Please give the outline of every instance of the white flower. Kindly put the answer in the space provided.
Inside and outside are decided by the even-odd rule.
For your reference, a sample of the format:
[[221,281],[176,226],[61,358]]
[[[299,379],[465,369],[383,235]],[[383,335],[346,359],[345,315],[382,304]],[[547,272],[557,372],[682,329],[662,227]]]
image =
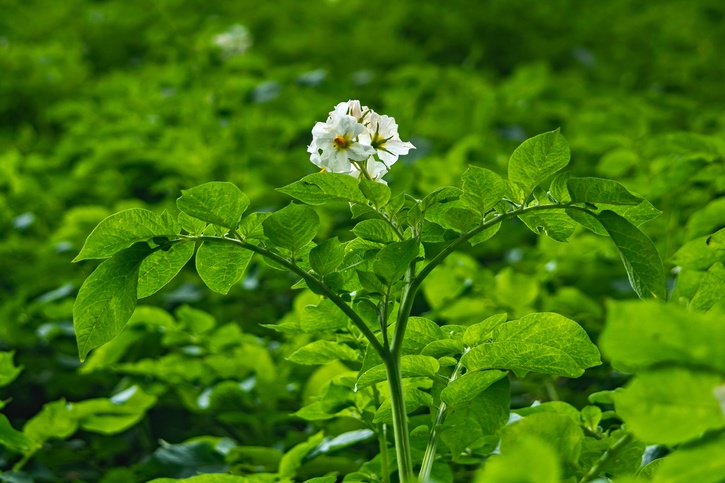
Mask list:
[[313,140],[308,148],[311,162],[328,171],[338,173],[349,173],[352,168],[350,160],[363,161],[375,152],[372,146],[359,143],[358,136],[365,131],[365,127],[353,116],[332,111],[325,123],[317,122],[312,130]]
[[375,149],[380,160],[385,163],[388,167],[396,162],[399,156],[408,154],[409,150],[416,148],[411,143],[402,141],[399,136],[398,129],[395,119],[386,115],[379,115],[372,112],[367,119],[366,130],[360,137],[361,142],[371,146]]
[[225,32],[215,36],[213,40],[214,44],[221,49],[224,57],[227,58],[244,54],[248,50],[252,43],[252,38],[247,28],[242,25],[236,24]]
[[[375,160],[374,156],[370,156],[365,163],[365,169],[370,179],[387,185],[387,182],[381,178],[388,172],[388,167],[385,163]],[[357,163],[353,165],[350,175],[359,179],[367,179],[367,178],[358,167],[361,163]]]
[[339,115],[350,115],[356,118],[360,123],[365,124],[368,117],[373,111],[366,106],[361,106],[360,100],[348,100],[350,101],[340,103],[335,106],[334,111],[330,113],[332,115],[333,112]]

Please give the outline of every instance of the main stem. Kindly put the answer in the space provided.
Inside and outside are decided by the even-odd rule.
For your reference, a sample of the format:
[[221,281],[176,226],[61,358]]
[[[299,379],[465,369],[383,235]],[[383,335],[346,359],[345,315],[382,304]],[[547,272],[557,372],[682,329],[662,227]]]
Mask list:
[[400,369],[400,356],[392,356],[392,352],[384,361],[387,375],[393,419],[394,437],[399,475],[399,481],[402,483],[412,483],[416,481],[413,469],[407,419],[407,412],[405,406],[402,377]]

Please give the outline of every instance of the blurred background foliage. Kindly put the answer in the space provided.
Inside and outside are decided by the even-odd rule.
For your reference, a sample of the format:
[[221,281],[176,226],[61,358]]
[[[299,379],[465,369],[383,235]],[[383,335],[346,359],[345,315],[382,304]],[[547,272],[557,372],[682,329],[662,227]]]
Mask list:
[[[722,89],[725,4],[717,0],[639,2],[517,1],[381,2],[374,0],[249,1],[115,0],[0,0],[0,350],[15,350],[15,362],[25,368],[16,381],[0,391],[8,418],[17,429],[50,401],[106,397],[137,384],[159,398],[139,425],[115,436],[83,431],[48,443],[26,469],[37,481],[135,481],[233,465],[274,466],[283,452],[323,427],[328,435],[360,427],[353,419],[313,425],[290,415],[320,391],[320,384],[349,369],[338,362],[314,370],[287,362],[284,358],[307,341],[300,335],[285,336],[260,325],[294,320],[313,295],[289,290],[295,280],[257,262],[229,297],[211,294],[190,269],[151,299],[112,350],[98,350],[83,367],[78,361],[70,316],[74,295],[96,263],[70,264],[91,229],[105,216],[130,206],[173,210],[180,190],[211,180],[232,181],[251,197],[253,210],[279,209],[290,200],[274,190],[316,170],[305,151],[314,121],[322,121],[337,102],[354,98],[397,119],[402,137],[418,147],[387,176],[394,193],[406,191],[419,197],[442,185],[457,185],[468,163],[505,173],[509,155],[523,139],[560,126],[572,148],[572,174],[615,178],[650,201],[663,215],[641,227],[653,238],[670,274],[676,298],[691,298],[708,264],[677,249],[725,226],[725,100]],[[522,223],[511,223],[489,242],[451,258],[427,283],[415,309],[440,323],[469,324],[504,310],[514,318],[533,311],[557,311],[580,322],[595,340],[603,324],[605,298],[634,298],[614,246],[603,238],[582,230],[567,245],[534,235]],[[533,376],[513,384],[512,405],[520,406],[555,395],[581,408],[589,392],[619,386],[624,378],[604,366],[577,380],[542,381]],[[263,455],[217,453],[218,440],[190,442],[198,465],[169,457],[174,445],[202,435],[231,438],[239,444],[273,448]],[[320,239],[333,235],[351,239],[348,209],[323,210]],[[331,456],[330,468],[355,468],[366,458],[357,450]],[[0,451],[0,468],[14,461],[11,454]],[[199,328],[192,319],[210,317]]]

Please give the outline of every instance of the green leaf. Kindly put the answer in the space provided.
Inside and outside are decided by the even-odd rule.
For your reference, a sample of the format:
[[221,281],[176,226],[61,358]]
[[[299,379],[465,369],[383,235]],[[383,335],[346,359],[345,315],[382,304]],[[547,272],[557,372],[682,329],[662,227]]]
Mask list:
[[[349,431],[338,435],[334,437],[327,437],[307,455],[306,459],[311,459],[323,454],[328,454],[357,444],[363,442],[374,440],[375,434],[372,430],[366,429],[358,429],[360,430]],[[322,478],[313,478],[320,483],[325,480]],[[334,477],[330,483],[335,483]]]
[[264,236],[263,223],[266,218],[272,215],[272,213],[265,212],[263,213],[252,213],[242,219],[238,228],[238,232],[244,240],[263,240]]
[[104,344],[117,336],[123,329],[133,313],[137,300],[137,284],[139,269],[144,258],[150,254],[150,248],[140,244],[122,251],[100,264],[86,280],[81,287],[73,308],[73,318],[80,359],[82,362],[90,350]]
[[490,342],[490,339],[495,328],[506,321],[508,316],[506,313],[502,313],[491,316],[479,323],[467,327],[463,335],[463,343],[469,347],[475,347],[486,342]]
[[463,192],[462,190],[456,187],[449,186],[445,186],[435,190],[424,197],[420,205],[420,209],[425,212],[426,211],[433,206],[440,203],[445,203],[459,199]]
[[685,236],[685,240],[689,240],[706,235],[710,235],[713,231],[725,226],[725,196],[711,201],[701,209],[697,211],[688,218],[684,228]]
[[264,220],[263,225],[264,233],[274,245],[287,249],[293,252],[297,252],[310,243],[315,236],[319,228],[320,222],[319,217],[313,209],[308,206],[291,203],[288,206],[274,213]]
[[300,180],[277,190],[310,205],[319,205],[331,201],[342,201],[366,205],[367,200],[358,186],[358,180],[355,178],[346,174],[324,172],[326,173],[317,173],[306,176]]
[[725,262],[725,249],[717,249],[717,242],[713,242],[715,235],[708,237],[701,237],[688,242],[675,252],[670,261],[674,264],[686,268],[698,270],[706,270],[715,263],[720,262]]
[[346,345],[326,340],[319,340],[310,343],[302,347],[290,355],[287,359],[298,364],[311,365],[324,364],[336,360],[358,361],[358,353],[353,349]]
[[497,203],[502,199],[505,193],[506,187],[504,180],[496,173],[487,169],[474,166],[469,166],[462,176],[463,184],[463,194],[460,198],[460,201],[469,208],[473,210],[483,217]]
[[357,237],[370,241],[382,243],[388,243],[395,242],[399,240],[397,233],[389,224],[382,220],[378,219],[370,219],[359,222],[352,230]]
[[376,256],[373,266],[374,272],[384,280],[387,285],[391,285],[400,279],[405,273],[410,263],[419,255],[419,242],[415,239],[410,239],[402,242],[391,243],[380,250]]
[[522,376],[530,371],[572,377],[580,377],[585,369],[600,364],[599,352],[589,339],[586,333],[576,322],[554,313],[535,313],[526,316],[517,321],[512,321],[497,325],[493,332],[492,342],[480,345],[472,349],[461,358],[462,364],[470,371],[482,369],[509,369]]
[[197,218],[195,218],[181,211],[178,216],[178,222],[183,230],[187,232],[192,235],[197,236],[201,235],[206,228],[207,227],[207,223]]
[[469,239],[469,243],[473,246],[486,241],[496,235],[499,230],[501,226],[501,222],[491,226],[485,229]]
[[507,375],[507,371],[489,370],[469,372],[451,382],[441,393],[441,400],[450,406],[454,406],[469,401],[477,396],[484,391],[490,386]]
[[425,212],[425,219],[439,225],[444,228],[460,232],[470,230],[479,224],[481,220],[481,216],[469,208],[460,200],[456,200],[445,203],[435,204]]
[[513,153],[508,163],[508,180],[521,187],[526,194],[530,193],[534,187],[567,165],[570,159],[570,153],[568,143],[558,130],[538,135],[523,142]]
[[315,332],[323,330],[333,330],[347,328],[349,318],[329,299],[323,299],[317,306],[309,305],[303,308],[300,318],[300,327],[307,332]]
[[550,187],[549,191],[552,197],[559,203],[567,203],[571,201],[571,197],[568,190],[567,183],[570,178],[570,173],[566,171],[557,174],[552,181]]
[[476,483],[558,483],[562,481],[561,476],[560,465],[557,454],[551,446],[543,439],[533,436],[522,436],[507,448],[505,453],[487,459],[482,471],[473,482]]
[[359,180],[359,188],[365,197],[372,202],[374,206],[381,208],[387,204],[391,196],[391,189],[386,185],[379,182],[365,179]]
[[725,266],[722,262],[718,262],[710,267],[704,277],[697,291],[690,304],[691,310],[702,311],[707,311],[717,302],[725,297]]
[[576,228],[576,223],[568,216],[564,210],[558,211],[541,211],[525,213],[518,216],[535,234],[544,234],[553,239],[560,242],[567,242],[569,237],[573,234]]
[[215,328],[217,323],[216,319],[210,314],[202,310],[196,309],[187,305],[183,305],[175,311],[175,315],[182,327],[188,328],[193,334],[203,334],[208,332]]
[[[402,377],[434,377],[440,368],[438,361],[433,357],[417,355],[407,355],[401,357],[400,366]],[[380,364],[375,366],[361,374],[355,386],[359,389],[387,380],[387,373],[384,365]]]
[[[602,211],[606,210],[613,211],[624,218],[635,226],[639,226],[661,215],[661,211],[656,209],[648,200],[643,200],[637,205],[614,205],[601,203],[596,206]],[[609,234],[602,224],[591,214],[583,213],[577,210],[566,209],[566,214],[586,228],[599,235],[604,236],[609,236]]]
[[65,439],[69,437],[78,430],[78,422],[70,406],[64,399],[44,404],[40,412],[26,422],[23,428],[23,433],[28,437],[36,442],[41,444],[51,438]]
[[626,372],[633,372],[662,363],[671,362],[703,366],[725,372],[725,346],[721,341],[725,340],[725,324],[715,315],[688,312],[684,309],[675,305],[666,305],[653,301],[623,301],[607,303],[607,322],[598,342],[605,356],[619,370]]
[[15,354],[14,350],[9,352],[0,352],[0,388],[4,387],[13,382],[23,370],[24,366],[15,366],[13,362],[13,358]]
[[199,275],[204,282],[212,291],[223,294],[227,294],[233,285],[237,284],[242,279],[243,275],[253,256],[253,252],[237,244],[227,242],[205,241],[198,248],[196,256],[196,268]]
[[695,438],[705,431],[725,427],[725,417],[719,403],[712,392],[723,381],[719,374],[682,367],[660,367],[639,372],[625,390],[614,392],[615,410],[627,425],[627,429],[645,443],[671,445],[682,443]]
[[174,483],[178,482],[189,483],[260,483],[260,480],[253,478],[255,477],[238,476],[227,474],[203,474],[195,476],[181,479],[169,478],[157,478],[149,481],[148,483]]
[[104,398],[87,400],[72,404],[73,415],[78,419],[81,429],[92,432],[108,435],[120,433],[128,429],[139,422],[144,417],[147,410],[154,406],[157,400],[156,396],[146,394],[137,386],[133,386],[109,399]]
[[318,245],[311,249],[309,259],[310,266],[320,275],[324,276],[335,271],[341,264],[345,255],[345,245],[340,242],[337,237],[326,240]]
[[531,414],[516,422],[505,427],[501,433],[501,454],[507,454],[510,448],[516,447],[521,439],[533,436],[545,441],[554,450],[561,460],[571,464],[576,464],[580,454],[584,436],[581,428],[568,416],[551,412],[541,412]]
[[[414,387],[404,387],[404,402],[406,410],[406,414],[410,414],[421,407],[429,407],[433,406],[433,397],[428,393]],[[376,411],[373,421],[375,423],[393,424],[392,404],[388,397]]]
[[[409,317],[401,352],[403,355],[414,354],[420,354],[424,347],[433,342],[446,338],[440,327],[434,321],[421,317]],[[387,327],[388,337],[392,339],[396,326],[395,322]]]
[[669,455],[662,459],[654,475],[653,483],[676,483],[681,482],[714,483],[720,483],[725,472],[725,459],[723,455],[725,451],[725,435],[720,434],[715,436],[703,439],[695,443],[681,446]]
[[631,193],[622,185],[615,181],[607,179],[590,177],[580,178],[569,178],[567,182],[568,191],[572,202],[577,203],[605,203],[615,205],[637,205],[641,203],[643,198]]
[[301,466],[304,459],[307,455],[323,441],[323,433],[321,432],[309,437],[305,442],[298,444],[285,453],[280,462],[278,473],[281,478],[290,478],[296,475],[297,470]]
[[640,298],[647,298],[651,294],[661,300],[666,300],[667,296],[664,269],[655,245],[650,239],[635,226],[619,215],[606,209],[596,217],[607,231],[617,247],[629,278],[630,284]]
[[463,353],[464,349],[464,345],[460,340],[448,339],[439,340],[433,341],[424,346],[419,354],[439,358],[446,356],[451,356]]
[[454,456],[460,455],[471,445],[484,436],[496,434],[499,429],[505,425],[509,417],[510,397],[509,379],[501,379],[493,384],[487,389],[471,399],[449,408],[445,421],[444,429],[441,433],[441,439],[450,449]]
[[228,182],[209,182],[187,190],[182,190],[182,195],[176,202],[178,209],[191,216],[210,223],[228,228],[235,229],[239,223],[242,215],[249,205],[249,199],[237,186]]
[[709,248],[717,250],[725,250],[725,229],[721,229],[709,237],[707,239],[706,243]]
[[140,266],[138,278],[137,297],[142,298],[147,297],[155,293],[165,286],[169,281],[175,277],[193,255],[194,251],[194,244],[181,242],[173,245],[167,250],[156,250],[144,259]]
[[133,208],[116,213],[102,220],[91,233],[86,240],[81,252],[75,257],[74,262],[89,259],[101,259],[108,258],[116,253],[133,245],[134,243],[148,241],[156,237],[175,237],[179,232],[179,227],[170,218],[167,213],[161,214],[142,209]]
[[0,445],[15,453],[24,454],[28,454],[38,447],[38,443],[25,434],[14,429],[5,415],[0,414]]

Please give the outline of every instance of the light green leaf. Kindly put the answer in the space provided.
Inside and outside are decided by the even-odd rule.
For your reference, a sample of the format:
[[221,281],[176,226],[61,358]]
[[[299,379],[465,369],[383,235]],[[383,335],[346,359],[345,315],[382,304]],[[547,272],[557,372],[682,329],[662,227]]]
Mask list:
[[691,240],[695,238],[711,234],[713,231],[725,226],[725,197],[721,197],[713,200],[689,217],[685,225],[685,240]]
[[474,246],[488,240],[489,239],[496,235],[499,230],[501,226],[501,222],[491,226],[485,229],[469,239],[469,243]]
[[78,430],[78,422],[70,406],[64,399],[44,404],[40,412],[26,422],[23,428],[23,433],[28,437],[36,442],[41,444],[51,438],[65,439],[69,437]]
[[80,359],[82,362],[90,350],[111,340],[120,333],[133,313],[137,300],[137,284],[139,269],[143,260],[151,252],[147,245],[140,244],[122,251],[100,264],[86,280],[81,287],[73,308],[73,318]]
[[702,311],[707,311],[718,301],[725,297],[725,266],[722,262],[718,262],[710,267],[701,282],[697,292],[693,298],[690,305],[691,310]]
[[310,205],[319,205],[331,201],[341,201],[366,205],[367,200],[358,186],[358,180],[355,178],[346,174],[324,172],[326,173],[317,173],[306,176],[300,180],[277,190]]
[[[414,354],[420,354],[424,347],[433,342],[447,338],[438,325],[431,320],[421,317],[409,317],[401,352],[403,355]],[[392,339],[396,326],[395,322],[389,326],[387,331],[389,339]]]
[[129,247],[135,243],[147,241],[157,237],[176,237],[180,228],[166,213],[160,214],[142,209],[133,208],[119,212],[108,217],[101,221],[87,238],[81,251],[73,261],[75,262],[87,259],[102,259],[107,258],[120,251]]
[[310,266],[320,275],[324,276],[335,271],[341,264],[345,255],[345,245],[339,242],[338,238],[334,237],[326,240],[318,245],[311,249],[309,259]]
[[[434,377],[440,368],[438,361],[433,357],[417,355],[407,355],[401,357],[400,364],[402,377]],[[384,365],[380,364],[375,366],[361,374],[355,386],[359,389],[387,380],[387,373]]]
[[281,459],[278,472],[281,478],[294,477],[298,469],[307,455],[323,441],[323,433],[321,432],[309,437],[305,442],[298,444],[285,453]]
[[187,327],[193,334],[203,334],[208,332],[215,328],[217,323],[216,319],[210,314],[202,310],[196,309],[187,305],[183,305],[175,311],[175,315],[182,327]]
[[460,200],[454,200],[446,203],[435,204],[425,212],[425,219],[439,225],[444,228],[460,232],[470,230],[479,224],[481,220],[481,216],[472,210]]
[[508,171],[508,177],[510,181],[520,186],[526,194],[530,193],[534,187],[567,165],[570,159],[569,145],[563,135],[557,130],[538,135],[523,142],[514,152],[509,160]]
[[15,453],[26,454],[34,450],[39,445],[35,441],[25,434],[14,429],[5,415],[0,414],[0,445]]
[[471,399],[449,408],[445,421],[444,428],[441,434],[441,439],[450,449],[453,455],[457,456],[464,452],[471,445],[484,436],[493,435],[506,424],[509,416],[510,398],[510,389],[508,379],[501,379],[493,384],[487,389]]
[[249,205],[249,199],[237,186],[228,182],[209,182],[187,190],[182,190],[182,196],[177,199],[177,207],[183,212],[191,216],[210,223],[228,228],[235,229],[239,223],[242,215]]
[[[323,454],[327,454],[364,442],[374,439],[375,434],[372,430],[366,429],[350,431],[338,435],[334,437],[327,437],[316,447],[308,454],[306,459],[311,459]],[[319,483],[326,480],[323,478],[313,478]],[[334,483],[334,477],[330,483]],[[308,482],[313,480],[307,480]]]
[[374,206],[381,208],[387,204],[391,196],[391,189],[386,185],[379,182],[365,179],[361,179],[358,186],[360,190],[367,199],[372,202]]
[[557,174],[553,179],[551,183],[549,191],[552,197],[559,203],[567,203],[571,201],[571,197],[568,190],[567,182],[570,178],[570,174],[568,171],[564,171]]
[[510,448],[516,447],[521,439],[535,436],[546,442],[554,450],[561,460],[575,465],[580,455],[584,435],[581,428],[569,416],[550,412],[540,412],[531,414],[516,422],[505,427],[501,433],[501,454],[507,454]]
[[461,358],[461,362],[469,370],[489,369],[512,370],[518,375],[525,375],[528,371],[572,377],[580,377],[586,369],[600,364],[599,352],[589,339],[586,333],[576,322],[554,313],[535,313],[526,316],[517,321],[511,321],[499,325],[493,330],[492,342],[480,345],[472,349]]
[[511,412],[525,417],[532,414],[544,412],[550,413],[554,413],[566,416],[570,418],[578,425],[582,422],[582,419],[579,411],[572,405],[563,401],[549,401],[533,405],[513,410]]
[[645,443],[654,444],[675,445],[698,437],[702,432],[725,427],[725,416],[712,391],[723,381],[719,374],[682,367],[662,367],[641,371],[624,390],[615,392],[614,397],[616,411],[627,425],[627,429]]
[[298,364],[311,365],[324,364],[336,360],[358,361],[358,353],[353,349],[346,345],[326,340],[317,340],[302,347],[290,355],[287,359]]
[[474,166],[469,166],[462,176],[463,184],[463,193],[460,197],[460,201],[469,208],[473,210],[483,217],[497,203],[502,199],[505,193],[506,186],[504,180],[496,173],[487,169]]
[[410,239],[402,242],[391,243],[380,250],[376,256],[373,266],[375,273],[383,279],[387,285],[391,285],[400,279],[405,273],[410,263],[419,255],[419,244],[417,239]]
[[518,216],[535,234],[543,234],[559,242],[567,242],[569,237],[574,233],[577,225],[566,213],[563,209],[555,211],[543,211],[524,213]]
[[717,250],[725,250],[725,228],[718,231],[712,235],[708,237],[706,243],[709,248]]
[[690,444],[681,446],[669,455],[662,459],[654,474],[653,483],[680,483],[684,482],[711,483],[722,483],[722,475],[725,475],[725,435],[719,434]]
[[330,330],[341,329],[347,327],[349,319],[330,299],[323,299],[317,306],[309,305],[303,308],[300,318],[300,325],[303,330],[307,332],[315,332],[323,330]]
[[[421,407],[429,407],[433,406],[433,397],[428,393],[414,387],[404,387],[404,402],[406,410],[406,414],[409,414]],[[393,418],[391,401],[388,397],[376,411],[373,421],[375,423],[393,424]]]
[[369,219],[362,221],[355,226],[352,231],[358,237],[370,241],[382,243],[388,243],[395,242],[399,240],[397,233],[389,224],[382,220],[378,219]]
[[148,483],[175,483],[179,482],[186,483],[260,483],[260,480],[254,477],[238,476],[227,474],[204,474],[191,477],[179,479],[171,478],[157,478],[149,481]]
[[490,386],[507,375],[507,371],[489,370],[469,372],[451,382],[441,393],[441,400],[451,407],[469,401],[477,396],[484,391]]
[[426,211],[433,206],[440,203],[445,203],[459,199],[463,192],[462,190],[456,187],[449,186],[445,186],[435,190],[424,197],[420,205],[420,209],[425,212]]
[[708,367],[725,372],[725,346],[721,341],[725,340],[725,326],[717,316],[713,315],[689,312],[676,305],[666,305],[652,301],[614,301],[607,303],[607,322],[598,342],[605,356],[619,370],[626,372],[633,372],[666,362],[683,363]]
[[157,400],[156,396],[146,394],[137,386],[133,386],[109,399],[102,398],[83,401],[71,404],[74,417],[78,419],[81,429],[92,432],[109,435],[123,432],[139,422],[144,417],[147,410],[154,406]]
[[15,354],[14,350],[9,352],[0,352],[0,388],[6,386],[14,381],[22,371],[24,367],[22,366],[15,366],[13,362],[13,358]]
[[676,251],[674,255],[671,257],[670,262],[685,268],[697,270],[706,270],[715,263],[720,262],[725,262],[725,249],[717,249],[717,242],[714,235],[710,237],[701,237],[686,243]]
[[437,358],[459,354],[464,351],[464,345],[460,340],[450,339],[443,339],[430,342],[420,351],[420,354]]
[[147,297],[155,293],[166,285],[169,281],[175,277],[192,256],[194,251],[194,247],[193,243],[185,243],[181,242],[173,245],[167,250],[156,250],[144,259],[140,266],[138,278],[137,297],[142,298]]
[[319,216],[313,209],[307,206],[290,203],[288,206],[274,213],[264,220],[263,225],[264,233],[274,245],[296,252],[300,250],[310,243],[315,236],[319,228],[320,224]]
[[474,347],[489,341],[495,328],[506,321],[508,316],[506,313],[502,313],[491,316],[479,323],[467,327],[463,335],[463,343],[469,347]]
[[207,223],[197,218],[191,216],[181,211],[178,216],[178,222],[183,230],[194,236],[200,236],[207,226]]
[[266,218],[272,215],[272,213],[264,212],[263,213],[255,212],[243,218],[238,227],[238,232],[243,239],[248,240],[262,240],[264,237],[263,223]]
[[557,454],[545,440],[534,436],[522,436],[507,448],[505,453],[487,459],[483,468],[474,481],[476,483],[558,483],[562,481],[561,476],[560,465]]
[[596,217],[607,231],[617,247],[629,278],[630,284],[640,298],[648,298],[650,294],[663,301],[667,299],[664,270],[662,263],[656,248],[652,241],[635,226],[619,215],[606,209]]
[[197,250],[196,259],[196,268],[201,278],[208,287],[216,293],[227,294],[233,285],[241,280],[247,267],[251,260],[253,252],[240,245],[226,242],[204,241]]
[[641,203],[643,198],[629,192],[624,186],[617,182],[609,179],[589,177],[581,178],[568,178],[567,185],[572,203],[605,203],[615,205],[637,205]]
[[[601,203],[596,206],[602,211],[607,210],[617,213],[635,226],[639,226],[661,215],[661,211],[656,209],[648,200],[643,200],[637,205],[614,205]],[[582,212],[568,209],[566,214],[586,228],[599,235],[604,236],[609,236],[608,232],[600,222],[593,216]]]

